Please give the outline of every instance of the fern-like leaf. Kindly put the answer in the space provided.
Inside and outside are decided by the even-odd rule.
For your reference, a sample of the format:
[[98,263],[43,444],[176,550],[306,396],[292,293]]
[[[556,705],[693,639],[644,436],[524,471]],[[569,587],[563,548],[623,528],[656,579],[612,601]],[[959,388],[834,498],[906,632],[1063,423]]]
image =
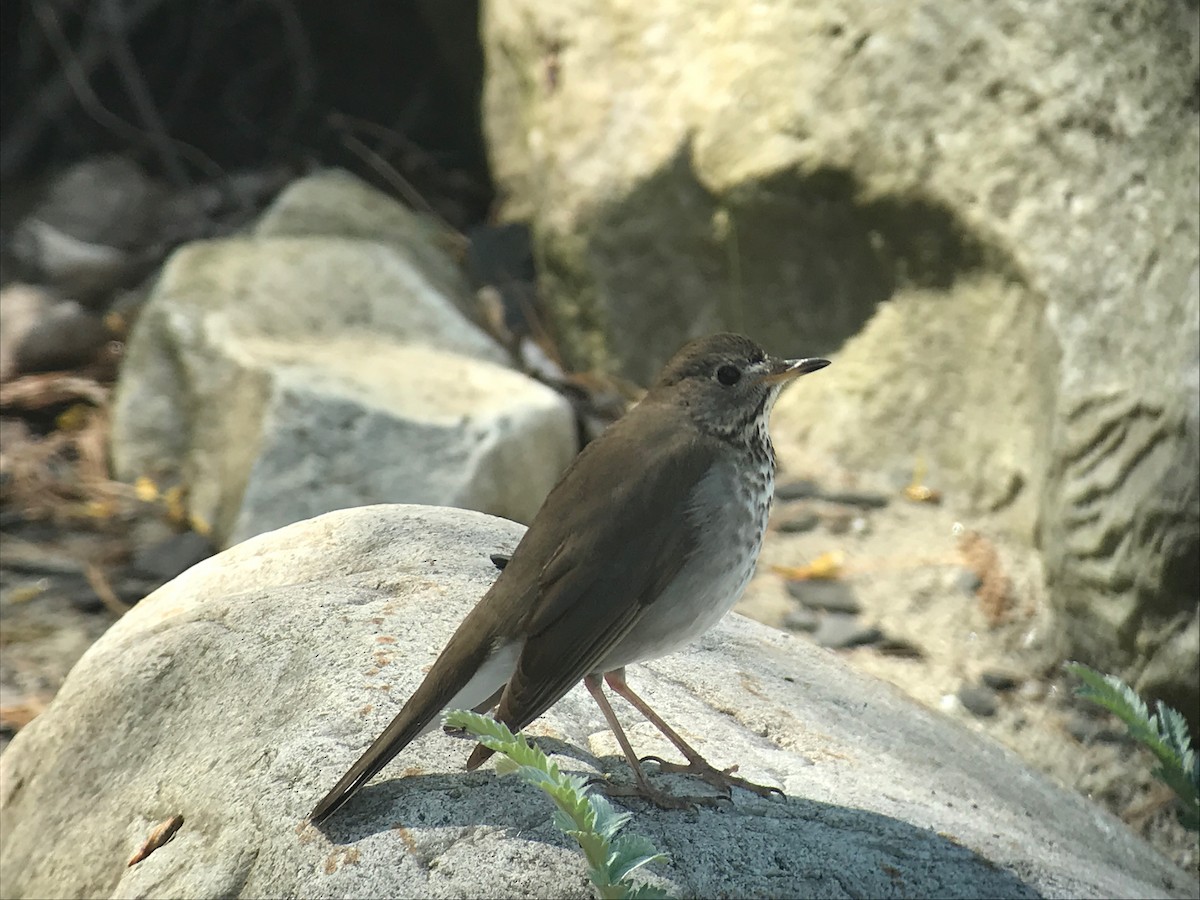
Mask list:
[[1195,754],[1185,720],[1180,713],[1160,702],[1156,704],[1156,713],[1152,714],[1140,696],[1120,678],[1098,672],[1084,665],[1072,662],[1063,667],[1084,682],[1076,694],[1107,709],[1124,722],[1132,736],[1148,748],[1160,763],[1153,774],[1174,790],[1179,802],[1179,817],[1182,824],[1191,830],[1200,830],[1200,759]]
[[627,876],[647,864],[666,861],[667,857],[656,850],[644,837],[616,835],[631,817],[629,813],[618,812],[605,798],[589,795],[587,781],[581,777],[563,774],[541,750],[494,719],[463,710],[454,710],[445,717],[446,725],[470,731],[482,744],[502,754],[496,763],[499,771],[516,774],[525,781],[543,790],[555,803],[554,824],[578,843],[588,863],[589,876],[602,900],[633,898],[664,900],[667,896],[662,890],[647,885],[635,885]]

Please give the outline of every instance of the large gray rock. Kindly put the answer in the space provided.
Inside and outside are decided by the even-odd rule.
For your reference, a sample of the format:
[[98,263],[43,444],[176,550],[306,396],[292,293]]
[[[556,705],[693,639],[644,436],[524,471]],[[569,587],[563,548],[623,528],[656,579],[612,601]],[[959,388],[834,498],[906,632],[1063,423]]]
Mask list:
[[332,509],[383,500],[466,506],[528,521],[577,448],[570,405],[555,392],[502,366],[506,354],[458,311],[467,289],[423,220],[347,176],[326,173],[290,187],[261,221],[255,236],[187,245],[168,261],[132,334],[114,401],[112,451],[117,477],[180,478],[188,486],[191,516],[210,526],[221,545]]
[[[380,506],[336,512],[247,541],[193,568],[139,604],[87,652],[47,711],[19,734],[0,761],[0,893],[6,897],[503,896],[587,897],[582,857],[552,826],[547,798],[514,779],[460,770],[470,744],[436,733],[417,742],[321,832],[305,823],[306,812],[393,716],[459,621],[496,575],[488,554],[511,551],[522,533],[518,525],[471,512],[421,507]],[[653,704],[714,760],[785,788],[787,799],[764,800],[738,791],[732,803],[688,814],[636,806],[631,830],[647,836],[673,859],[653,876],[680,896],[860,896],[1133,897],[1186,895],[1190,881],[1108,814],[1028,771],[1011,753],[908,701],[887,685],[856,675],[831,655],[735,615],[689,651],[631,670],[631,678]],[[596,706],[577,688],[531,729],[567,771],[628,776]],[[185,822],[173,840],[130,869],[124,863],[152,827],[176,814]],[[642,752],[671,753],[639,723],[630,735]]]
[[1197,102],[1200,20],[1188,3],[1031,4],[1017,0],[868,2],[654,3],[619,7],[518,0],[487,5],[483,33],[489,61],[484,114],[494,169],[511,217],[532,218],[564,349],[574,362],[606,364],[645,380],[684,336],[725,325],[745,329],[777,351],[838,356],[828,378],[781,400],[777,427],[782,451],[800,445],[855,468],[894,471],[924,460],[937,484],[973,510],[997,511],[1013,531],[1044,549],[1051,601],[1064,616],[1065,651],[1126,675],[1187,710],[1199,709],[1200,406],[1200,106]]

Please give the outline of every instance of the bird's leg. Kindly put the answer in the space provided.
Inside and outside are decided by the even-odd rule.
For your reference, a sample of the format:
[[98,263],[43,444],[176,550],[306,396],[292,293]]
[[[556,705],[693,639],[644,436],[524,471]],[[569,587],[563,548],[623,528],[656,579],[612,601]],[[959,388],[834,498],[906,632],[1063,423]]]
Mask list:
[[649,800],[662,809],[690,809],[699,803],[709,803],[716,799],[712,797],[686,798],[673,796],[655,788],[648,781],[640,762],[603,691],[602,681],[599,675],[589,673],[583,682],[601,710],[608,724],[630,765],[637,781],[636,787],[623,788],[604,781],[604,789],[611,796],[639,796]]
[[611,689],[628,701],[682,753],[687,761],[686,765],[671,763],[654,756],[647,756],[643,760],[654,760],[662,771],[687,773],[696,775],[709,784],[728,793],[735,786],[755,793],[766,798],[774,793],[784,796],[779,788],[757,784],[734,775],[738,767],[735,765],[723,770],[717,769],[710,764],[660,717],[647,703],[628,686],[623,668],[606,673],[605,680]]

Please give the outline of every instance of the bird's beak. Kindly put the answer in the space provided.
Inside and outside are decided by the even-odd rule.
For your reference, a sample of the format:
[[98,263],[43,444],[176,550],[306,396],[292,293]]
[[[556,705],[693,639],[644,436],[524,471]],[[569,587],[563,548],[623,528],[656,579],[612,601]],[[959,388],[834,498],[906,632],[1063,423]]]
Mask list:
[[830,365],[830,361],[822,358],[809,358],[796,360],[773,360],[768,363],[760,379],[762,383],[770,385],[787,382],[805,374],[811,373]]

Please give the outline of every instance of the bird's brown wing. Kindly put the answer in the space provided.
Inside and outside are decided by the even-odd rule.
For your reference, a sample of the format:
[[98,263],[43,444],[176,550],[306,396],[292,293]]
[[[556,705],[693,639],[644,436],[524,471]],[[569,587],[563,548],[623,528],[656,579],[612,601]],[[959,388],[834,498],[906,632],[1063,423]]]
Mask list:
[[[598,440],[548,498],[534,528],[543,523],[555,533],[531,534],[509,564],[545,559],[536,578],[537,594],[523,621],[524,647],[497,710],[497,718],[519,730],[544,712],[596,666],[635,625],[646,608],[655,602],[695,549],[696,537],[686,512],[693,491],[711,466],[717,448],[712,439],[697,431],[684,410],[643,403]],[[594,515],[596,503],[603,504],[603,516]]]

